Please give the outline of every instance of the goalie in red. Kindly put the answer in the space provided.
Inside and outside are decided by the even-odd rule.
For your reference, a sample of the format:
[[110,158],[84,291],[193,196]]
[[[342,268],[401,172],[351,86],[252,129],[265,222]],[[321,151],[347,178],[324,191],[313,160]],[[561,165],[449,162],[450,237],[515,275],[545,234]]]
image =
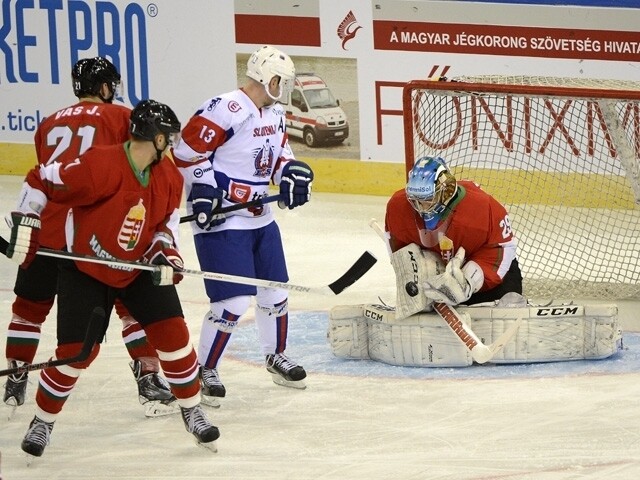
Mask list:
[[[441,157],[424,157],[417,160],[410,172],[406,187],[393,195],[387,204],[385,228],[388,233],[391,252],[396,252],[413,244],[438,255],[447,266],[443,272],[440,266],[422,282],[416,282],[415,287],[431,300],[452,305],[464,304],[468,305],[497,300],[508,292],[522,293],[522,278],[516,255],[516,241],[506,208],[472,181],[457,181]],[[415,279],[407,276],[403,286]],[[406,293],[411,297],[417,295],[415,290]],[[404,270],[396,267],[396,273],[401,275]]]
[[330,313],[328,336],[333,353],[340,358],[371,359],[394,365],[430,367],[465,367],[477,363],[524,363],[608,358],[622,348],[616,305],[571,306],[568,310],[561,305],[530,305],[522,295],[522,278],[516,256],[516,242],[506,208],[472,181],[456,180],[442,158],[422,157],[411,169],[406,187],[393,195],[386,206],[386,232],[373,220],[371,225],[388,243],[397,288],[396,306],[370,304],[335,306]]
[[[58,289],[57,346],[55,353],[56,359],[73,358],[79,353],[91,314],[97,306],[109,314],[117,297],[142,326],[150,343],[157,351],[163,371],[180,406],[185,427],[199,443],[211,448],[219,435],[218,429],[210,423],[201,407],[197,357],[191,342],[175,286],[182,277],[183,263],[176,245],[180,217],[179,210],[183,188],[182,177],[174,163],[163,155],[180,129],[180,124],[174,112],[167,106],[152,100],[144,100],[134,108],[130,117],[130,140],[122,144],[94,147],[73,161],[65,164],[55,162],[35,168],[28,173],[18,201],[18,209],[9,215],[12,231],[6,255],[25,267],[32,261],[39,245],[40,215],[50,199],[73,209],[67,220],[67,243],[69,250],[79,255],[133,261],[143,260],[159,267],[152,272],[79,261],[66,260],[59,263]],[[22,442],[22,450],[34,456],[41,456],[48,442],[54,423],[83,371],[92,363],[100,350],[98,342],[87,360],[42,370],[36,396],[36,413]]]

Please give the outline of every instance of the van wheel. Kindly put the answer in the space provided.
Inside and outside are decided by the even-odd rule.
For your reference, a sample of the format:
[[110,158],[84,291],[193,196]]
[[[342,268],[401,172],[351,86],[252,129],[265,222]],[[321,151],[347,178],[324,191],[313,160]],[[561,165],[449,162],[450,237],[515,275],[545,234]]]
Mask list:
[[315,134],[313,130],[311,129],[306,129],[303,136],[305,144],[309,147],[315,147],[317,143]]

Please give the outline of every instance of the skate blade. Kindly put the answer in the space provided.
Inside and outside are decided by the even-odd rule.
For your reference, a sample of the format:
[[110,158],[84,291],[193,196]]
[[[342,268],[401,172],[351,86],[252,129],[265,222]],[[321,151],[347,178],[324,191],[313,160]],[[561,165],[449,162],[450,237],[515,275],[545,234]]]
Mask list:
[[180,412],[180,407],[177,401],[174,401],[169,404],[164,404],[159,401],[151,401],[144,404],[145,410],[145,416],[149,418],[153,418],[163,416],[175,414]]
[[272,379],[275,384],[286,387],[298,389],[306,389],[306,384],[304,380],[294,381],[287,380],[278,374],[276,373],[271,373]]
[[17,410],[18,406],[17,402],[14,397],[11,397],[4,401],[8,408],[7,416],[7,420],[10,421],[13,419]]
[[33,464],[35,460],[39,459],[40,457],[35,456],[25,452],[25,454],[24,452],[26,462],[26,466],[29,467]]
[[209,451],[213,453],[217,453],[218,449],[217,448],[217,441],[214,440],[214,441],[206,443],[200,442],[196,439],[195,438],[195,442],[197,446]]
[[216,408],[220,408],[221,404],[218,397],[211,396],[201,395],[201,403],[210,407]]

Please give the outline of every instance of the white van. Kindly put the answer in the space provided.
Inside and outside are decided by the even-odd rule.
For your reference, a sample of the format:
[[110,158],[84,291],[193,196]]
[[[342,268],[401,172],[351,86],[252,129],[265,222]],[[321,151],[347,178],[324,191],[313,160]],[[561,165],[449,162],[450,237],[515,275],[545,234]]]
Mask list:
[[297,73],[294,89],[285,105],[287,131],[289,136],[303,139],[307,146],[314,147],[323,144],[335,144],[342,143],[349,136],[349,127],[346,115],[326,84],[320,77],[312,73]]

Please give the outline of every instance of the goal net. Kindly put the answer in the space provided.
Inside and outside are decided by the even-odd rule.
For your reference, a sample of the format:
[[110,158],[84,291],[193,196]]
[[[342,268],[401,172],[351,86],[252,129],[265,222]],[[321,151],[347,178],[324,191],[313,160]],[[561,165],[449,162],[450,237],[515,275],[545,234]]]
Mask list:
[[638,163],[640,156],[640,82],[542,77],[481,76],[409,82],[403,90],[403,107],[407,172],[421,156],[442,156],[457,178],[473,180],[507,207],[518,243],[518,256],[524,280],[524,293],[531,298],[595,298],[620,299],[640,295],[640,173]]

